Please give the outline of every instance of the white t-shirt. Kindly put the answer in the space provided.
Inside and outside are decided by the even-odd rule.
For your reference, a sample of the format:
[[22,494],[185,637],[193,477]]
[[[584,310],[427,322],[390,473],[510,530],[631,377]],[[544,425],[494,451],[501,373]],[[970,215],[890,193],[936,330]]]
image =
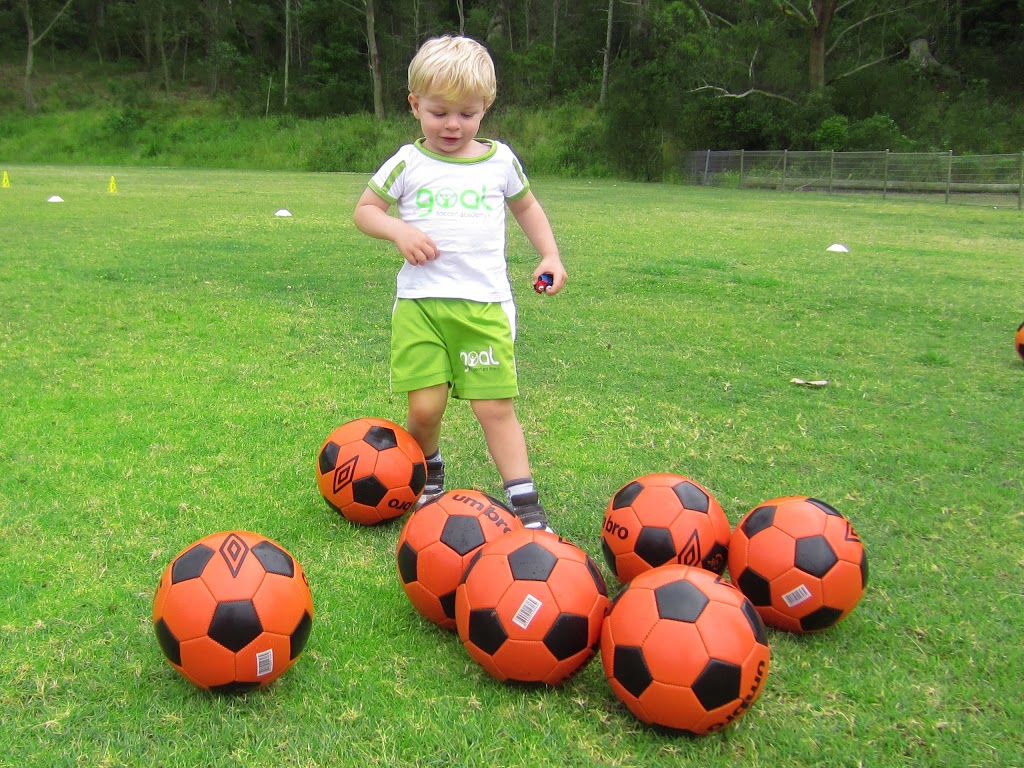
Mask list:
[[439,257],[419,266],[405,262],[397,277],[398,298],[457,298],[483,302],[503,302],[513,299],[507,272],[505,201],[526,195],[529,183],[519,161],[508,146],[498,141],[479,139],[491,148],[479,157],[460,159],[447,158],[427,150],[421,139],[400,149],[370,178],[369,187],[384,200],[396,205],[400,219],[428,233],[439,250]]

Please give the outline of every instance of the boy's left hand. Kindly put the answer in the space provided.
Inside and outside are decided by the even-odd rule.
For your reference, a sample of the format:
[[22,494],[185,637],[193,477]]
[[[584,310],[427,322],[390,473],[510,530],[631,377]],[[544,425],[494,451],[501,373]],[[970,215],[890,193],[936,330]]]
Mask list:
[[558,293],[564,286],[567,279],[567,274],[560,260],[542,260],[533,273],[532,278],[535,291],[540,294],[553,295]]

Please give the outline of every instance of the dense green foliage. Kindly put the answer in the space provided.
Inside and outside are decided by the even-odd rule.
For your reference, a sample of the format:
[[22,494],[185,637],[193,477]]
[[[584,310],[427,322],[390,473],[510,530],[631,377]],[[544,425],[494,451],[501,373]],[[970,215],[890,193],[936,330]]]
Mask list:
[[[365,113],[319,118],[300,118],[289,115],[272,115],[268,118],[238,115],[216,102],[201,98],[185,103],[143,91],[146,98],[124,107],[100,97],[93,105],[70,110],[43,111],[37,114],[15,113],[0,124],[0,159],[22,162],[225,168],[250,168],[325,172],[348,171],[370,174],[401,144],[416,138],[418,126],[411,116],[401,115],[378,121]],[[596,110],[567,105],[551,110],[529,109],[500,110],[487,117],[482,135],[514,142],[515,150],[534,176],[603,177],[612,175],[603,140],[603,126]]]
[[[788,0],[560,0],[550,3],[517,3],[506,0],[402,0],[354,3],[343,0],[73,0],[17,1],[0,7],[0,102],[6,120],[30,121],[0,129],[0,141],[19,131],[46,129],[45,116],[85,110],[84,122],[97,122],[142,143],[117,156],[104,153],[97,161],[130,162],[167,155],[167,146],[187,138],[189,120],[239,121],[270,115],[275,121],[245,128],[235,141],[273,143],[287,129],[312,121],[286,139],[321,157],[290,167],[325,168],[346,155],[307,137],[324,131],[324,120],[369,113],[388,120],[406,113],[405,67],[420,41],[431,35],[462,32],[486,41],[499,67],[499,98],[494,112],[512,114],[509,123],[536,133],[569,130],[572,147],[559,162],[570,173],[609,173],[647,181],[669,177],[670,158],[687,149],[823,149],[1013,153],[1024,148],[1024,93],[1018,73],[1024,70],[1024,0],[862,0],[855,2]],[[8,160],[35,159],[5,147]],[[545,117],[555,104],[569,109],[554,119]],[[42,159],[58,160],[68,153],[56,152]],[[353,129],[352,140],[364,138],[364,130]],[[403,122],[383,132],[405,131]],[[179,162],[203,162],[198,155]]]

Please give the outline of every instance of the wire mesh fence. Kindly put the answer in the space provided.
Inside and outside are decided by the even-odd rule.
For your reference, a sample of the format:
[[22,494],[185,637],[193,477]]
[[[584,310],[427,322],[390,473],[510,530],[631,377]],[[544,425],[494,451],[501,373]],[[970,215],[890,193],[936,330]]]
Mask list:
[[853,193],[879,194],[884,198],[897,195],[922,197],[946,202],[1022,208],[1024,204],[1024,153],[992,155],[955,155],[951,153],[898,153],[886,151],[860,152],[706,150],[687,152],[684,157],[683,180],[692,184],[791,191],[806,191],[832,194]]

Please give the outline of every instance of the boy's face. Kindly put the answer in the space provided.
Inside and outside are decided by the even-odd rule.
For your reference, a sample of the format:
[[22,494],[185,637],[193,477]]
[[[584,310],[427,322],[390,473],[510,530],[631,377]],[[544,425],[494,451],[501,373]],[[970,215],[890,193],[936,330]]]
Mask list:
[[478,156],[484,150],[474,140],[486,111],[483,98],[471,97],[458,101],[452,101],[436,96],[420,96],[410,93],[408,98],[414,115],[419,121],[425,138],[425,148],[435,153],[454,158],[466,158]]

